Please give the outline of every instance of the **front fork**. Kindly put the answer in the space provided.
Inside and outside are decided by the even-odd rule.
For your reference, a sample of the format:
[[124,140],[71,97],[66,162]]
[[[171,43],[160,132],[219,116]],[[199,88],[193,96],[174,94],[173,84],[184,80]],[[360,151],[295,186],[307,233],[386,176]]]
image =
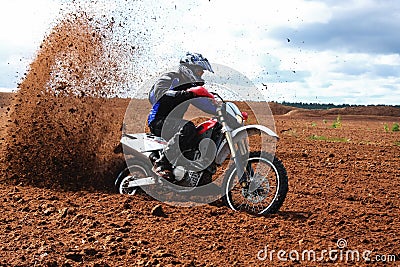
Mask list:
[[231,152],[231,157],[233,158],[236,168],[238,177],[240,177],[239,181],[240,185],[244,188],[249,188],[249,179],[248,175],[252,175],[253,171],[250,164],[245,164],[247,161],[247,157],[246,157],[249,153],[248,147],[245,139],[241,140],[235,144],[233,141],[233,138],[231,132],[224,119],[221,110],[216,110],[219,117],[220,123],[221,123],[225,133],[224,133]]

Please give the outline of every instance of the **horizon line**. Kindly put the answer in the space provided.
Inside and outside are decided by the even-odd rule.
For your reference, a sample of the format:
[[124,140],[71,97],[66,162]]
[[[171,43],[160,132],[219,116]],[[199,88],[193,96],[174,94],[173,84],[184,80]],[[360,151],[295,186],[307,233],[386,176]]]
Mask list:
[[[275,100],[271,100],[269,101],[264,101],[267,102],[273,102],[284,105],[283,102],[286,102],[286,104],[301,104],[305,105],[309,104],[326,105],[330,105],[339,106],[343,105],[356,106],[385,106],[400,107],[400,104],[385,104],[381,103],[375,104],[377,103],[371,104],[356,104],[342,103],[338,104],[330,103],[307,102],[300,101],[296,102],[289,101],[285,100],[281,101]],[[0,93],[16,93],[18,90],[18,88],[10,88],[0,87]],[[131,98],[132,100],[132,97],[117,97],[120,98]],[[141,99],[143,98],[139,98],[137,99]],[[237,101],[239,100],[235,100],[233,101]],[[255,101],[253,102],[257,102],[259,101]]]

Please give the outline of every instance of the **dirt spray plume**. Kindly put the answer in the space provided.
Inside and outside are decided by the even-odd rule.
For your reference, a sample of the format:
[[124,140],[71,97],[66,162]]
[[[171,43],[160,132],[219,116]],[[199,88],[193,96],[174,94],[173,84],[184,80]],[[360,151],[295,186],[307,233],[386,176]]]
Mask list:
[[122,160],[112,153],[114,147],[118,144],[122,119],[126,106],[122,106],[118,114],[111,113],[106,110],[107,105],[118,105],[115,99],[109,98],[117,94],[116,89],[124,80],[116,54],[135,53],[134,47],[119,51],[110,48],[109,40],[112,34],[112,19],[99,21],[83,12],[76,14],[70,14],[57,24],[42,44],[35,59],[30,65],[29,70],[19,87],[13,102],[8,135],[6,140],[5,171],[5,179],[13,182],[45,187],[69,189],[93,188],[97,189],[106,188],[111,185],[116,164],[120,164]]

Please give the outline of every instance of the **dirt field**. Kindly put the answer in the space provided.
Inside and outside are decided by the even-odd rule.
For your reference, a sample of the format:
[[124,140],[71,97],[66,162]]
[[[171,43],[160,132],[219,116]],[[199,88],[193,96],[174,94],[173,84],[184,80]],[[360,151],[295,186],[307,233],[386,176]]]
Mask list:
[[[62,19],[46,37],[21,84],[16,95],[0,94],[0,250],[0,266],[290,266],[301,265],[318,266],[324,263],[337,266],[396,266],[400,264],[400,203],[398,190],[400,185],[400,131],[394,131],[396,123],[400,123],[400,109],[387,107],[350,108],[319,111],[305,111],[271,103],[277,132],[280,137],[276,153],[286,167],[289,179],[289,190],[285,203],[277,214],[261,217],[231,211],[222,205],[208,205],[191,208],[169,206],[144,195],[129,197],[112,193],[116,173],[123,162],[123,156],[112,153],[120,138],[123,119],[129,99],[104,99],[126,82],[123,62],[141,60],[140,50],[130,44],[112,40],[113,27],[120,27],[110,18],[94,19],[83,12]],[[143,131],[149,106],[147,100],[134,100],[131,121],[135,131]],[[152,209],[160,204],[166,216],[153,215]],[[265,110],[265,103],[258,103],[255,110]]]
[[[343,115],[339,121],[337,115],[320,112],[292,112],[287,115],[275,115],[277,131],[281,138],[277,150],[277,156],[282,159],[287,169],[289,178],[289,194],[279,213],[263,217],[234,212],[225,207],[208,205],[194,208],[182,208],[165,205],[146,196],[130,197],[114,194],[106,189],[88,190],[68,190],[52,189],[45,186],[25,185],[26,176],[19,186],[6,179],[14,176],[3,171],[0,187],[1,194],[0,231],[0,266],[218,266],[238,266],[305,265],[314,266],[326,263],[339,266],[349,265],[371,265],[361,257],[365,251],[375,266],[397,266],[400,262],[400,203],[398,190],[400,186],[400,132],[391,132],[392,123],[399,122],[399,117],[391,117],[367,115]],[[5,150],[6,129],[8,122],[9,94],[0,94],[1,112],[1,149]],[[122,121],[127,101],[122,100],[108,103],[105,109],[114,114],[116,120]],[[151,210],[160,203],[167,217],[153,216]],[[307,258],[308,253],[302,258],[303,251],[315,251],[315,257]],[[331,127],[335,121],[341,123],[335,128]],[[360,259],[354,254],[348,252],[359,252]],[[145,112],[146,107],[142,107],[138,112]],[[329,257],[328,253],[337,250]],[[386,257],[386,262],[379,261]]]

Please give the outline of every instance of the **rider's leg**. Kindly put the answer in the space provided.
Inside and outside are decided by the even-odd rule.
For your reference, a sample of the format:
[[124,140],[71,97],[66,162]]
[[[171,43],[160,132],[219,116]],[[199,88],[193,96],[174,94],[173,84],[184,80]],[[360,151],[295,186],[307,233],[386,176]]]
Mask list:
[[173,178],[171,161],[175,161],[181,154],[183,150],[184,151],[194,147],[198,142],[198,137],[196,127],[191,121],[179,120],[176,125],[171,125],[171,128],[174,128],[179,125],[179,126],[183,125],[177,133],[169,140],[164,152],[156,163],[155,171],[162,176],[170,176],[167,178]]
[[168,144],[164,150],[164,153],[169,160],[169,161],[173,161],[177,159],[177,158],[181,156],[182,152],[195,147],[198,143],[199,139],[197,132],[196,127],[191,121],[182,121],[180,130],[168,141]]

